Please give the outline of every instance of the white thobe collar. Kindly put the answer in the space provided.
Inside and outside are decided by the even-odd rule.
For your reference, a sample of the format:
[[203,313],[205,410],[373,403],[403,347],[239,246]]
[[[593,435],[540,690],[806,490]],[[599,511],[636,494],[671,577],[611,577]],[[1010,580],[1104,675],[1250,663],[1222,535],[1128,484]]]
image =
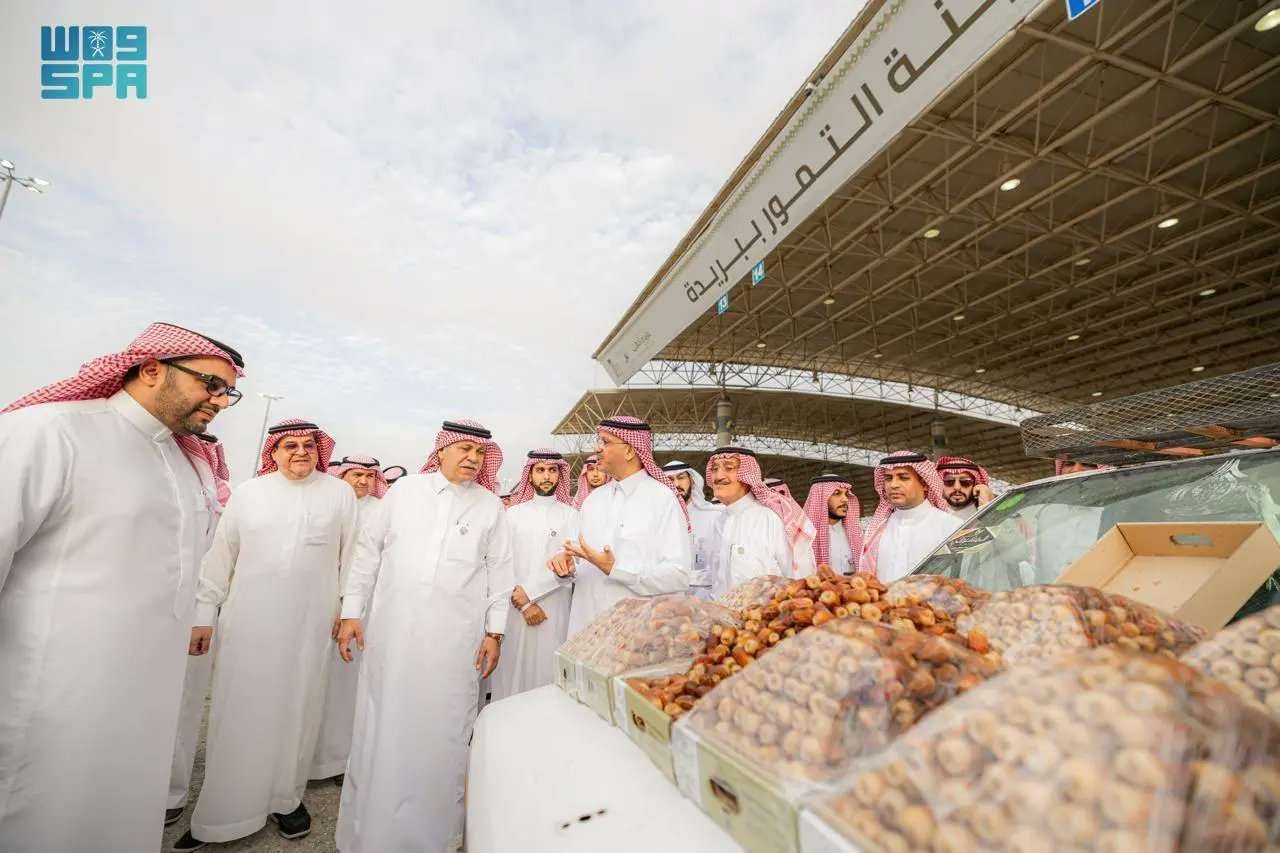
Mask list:
[[749,492],[742,497],[727,506],[726,511],[728,515],[736,515],[747,511],[748,507],[758,502],[750,491]]
[[913,524],[922,522],[931,515],[929,509],[938,509],[924,499],[918,506],[908,509],[895,509],[894,516],[900,517],[900,523]]
[[173,438],[174,434],[171,429],[156,418],[125,390],[122,389],[109,397],[107,402],[116,411],[151,441],[158,444]]
[[289,478],[278,469],[267,476],[275,476],[280,481],[288,487],[298,487],[306,485],[312,482],[319,476],[329,476],[315,468],[307,477],[300,479]]
[[444,494],[447,490],[451,490],[456,494],[463,494],[462,490],[470,487],[474,485],[474,481],[468,481],[462,484],[452,484],[439,469],[426,475],[430,487],[437,495]]
[[648,477],[647,473],[642,469],[640,469],[635,472],[624,479],[620,480],[614,479],[612,483],[616,492],[621,492],[623,496],[628,497],[634,495],[639,484],[642,480]]

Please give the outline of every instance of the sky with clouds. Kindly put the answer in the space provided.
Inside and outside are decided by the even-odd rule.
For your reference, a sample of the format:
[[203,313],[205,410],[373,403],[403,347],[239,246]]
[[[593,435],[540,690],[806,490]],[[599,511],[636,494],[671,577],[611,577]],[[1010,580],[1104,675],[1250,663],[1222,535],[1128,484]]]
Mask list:
[[[258,392],[283,394],[270,416],[315,418],[337,438],[338,452],[366,452],[416,470],[443,417],[475,417],[491,427],[508,456],[503,479],[514,480],[526,449],[552,443],[550,431],[584,389],[611,384],[589,356],[728,175],[861,7],[859,0],[606,3],[208,3],[12,0],[0,29],[0,155],[54,184],[45,197],[16,190],[0,222],[0,307],[7,321],[0,342],[0,398],[6,401],[73,372],[86,359],[120,349],[151,320],[166,320],[207,332],[241,350],[249,363],[244,402],[215,420],[237,482],[248,476],[265,409]],[[40,25],[142,24],[149,28],[148,99],[41,100],[39,93]]]

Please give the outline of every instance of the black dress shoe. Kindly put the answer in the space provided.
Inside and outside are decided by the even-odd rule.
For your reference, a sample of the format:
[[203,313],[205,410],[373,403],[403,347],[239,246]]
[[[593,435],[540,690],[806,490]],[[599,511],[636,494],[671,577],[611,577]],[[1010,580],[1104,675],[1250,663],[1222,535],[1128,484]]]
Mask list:
[[181,817],[186,807],[178,807],[166,809],[165,816],[164,825],[169,826],[177,822]]
[[206,846],[206,842],[195,840],[189,830],[169,849],[175,853],[189,853],[192,851],[200,850]]
[[296,839],[306,836],[311,831],[311,818],[305,806],[300,803],[297,809],[288,814],[271,813],[270,817],[277,825],[279,834],[285,839]]

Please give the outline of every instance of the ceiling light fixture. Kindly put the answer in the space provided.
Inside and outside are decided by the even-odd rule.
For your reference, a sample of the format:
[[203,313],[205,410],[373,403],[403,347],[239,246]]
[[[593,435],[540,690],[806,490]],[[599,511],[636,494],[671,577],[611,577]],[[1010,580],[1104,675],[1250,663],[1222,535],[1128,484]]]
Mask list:
[[1166,230],[1172,228],[1178,224],[1180,220],[1174,215],[1163,220],[1157,224],[1157,228]]
[[983,374],[986,372],[986,368],[980,367],[976,369],[975,368],[975,373],[978,374]]
[[767,347],[767,345],[764,341],[760,341],[755,344],[757,349],[763,349]]
[[942,232],[938,228],[930,228],[923,233],[924,239],[934,239],[940,236]]
[[1257,32],[1267,32],[1280,26],[1280,8],[1275,8],[1262,15],[1255,24],[1254,27]]
[[1075,261],[1075,266],[1081,267],[1091,264],[1091,258],[1084,257]]
[[1191,372],[1196,373],[1203,372],[1206,368],[1202,365],[1198,365],[1191,368]]
[[1004,192],[1009,192],[1015,190],[1020,186],[1021,182],[1020,178],[1012,177],[1000,184],[1000,190]]
[[1079,333],[1074,333],[1066,337],[1066,341],[1076,341],[1080,340],[1081,336]]
[[884,357],[882,352],[876,351],[873,355],[874,360],[875,359],[881,359]]
[[957,322],[962,321],[966,318],[964,314],[958,314],[953,317],[953,320]]
[[1208,297],[1213,295],[1216,293],[1216,289],[1212,288],[1207,288],[1199,292],[1199,296],[1204,297]]
[[1092,392],[1091,396],[1094,397],[1099,397],[1103,395],[1103,391],[1094,391],[1096,392]]
[[834,296],[829,294],[822,300],[822,304],[829,306],[835,304],[836,300]]

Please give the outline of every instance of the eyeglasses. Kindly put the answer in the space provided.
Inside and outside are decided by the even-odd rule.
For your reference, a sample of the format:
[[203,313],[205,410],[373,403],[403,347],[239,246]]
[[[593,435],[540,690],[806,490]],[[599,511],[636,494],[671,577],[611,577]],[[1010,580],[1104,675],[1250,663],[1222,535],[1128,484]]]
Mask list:
[[241,399],[243,394],[233,387],[229,386],[221,377],[196,371],[170,360],[166,360],[161,362],[194,377],[203,382],[208,393],[213,397],[226,396],[228,400],[228,407],[236,405]]
[[968,488],[975,485],[975,481],[967,478],[944,478],[943,482],[945,486],[952,487],[958,486],[964,488]]

